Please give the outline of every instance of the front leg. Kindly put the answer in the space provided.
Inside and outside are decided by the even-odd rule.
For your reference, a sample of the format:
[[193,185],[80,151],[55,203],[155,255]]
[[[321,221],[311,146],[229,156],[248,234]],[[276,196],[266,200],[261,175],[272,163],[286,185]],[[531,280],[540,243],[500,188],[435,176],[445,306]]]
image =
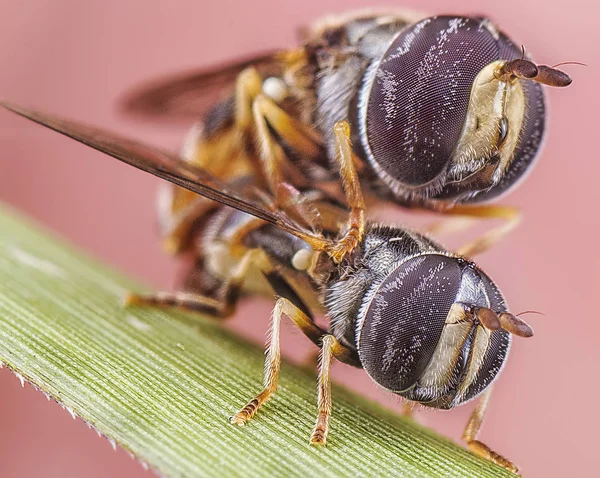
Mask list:
[[231,424],[243,425],[252,418],[261,406],[272,397],[277,388],[281,360],[279,339],[280,335],[280,325],[282,316],[287,316],[294,322],[307,337],[314,341],[319,340],[326,333],[317,326],[311,318],[289,300],[285,298],[281,297],[276,302],[273,310],[270,334],[270,341],[267,350],[265,364],[265,369],[263,389],[256,397],[251,400],[237,413],[231,419]]
[[245,425],[256,413],[261,406],[271,398],[277,388],[281,364],[280,343],[280,328],[281,316],[289,309],[294,306],[285,299],[279,299],[273,309],[270,333],[270,341],[267,350],[265,362],[263,390],[257,396],[252,399],[239,411],[230,419],[231,423],[237,425]]
[[463,438],[467,443],[472,452],[518,475],[518,467],[501,455],[497,453],[477,439],[478,434],[482,425],[485,414],[492,391],[492,387],[488,387],[488,389],[483,393],[477,406],[473,412],[467,424],[463,434]]
[[330,335],[325,335],[322,340],[321,356],[320,357],[318,383],[318,417],[310,439],[311,445],[325,446],[329,429],[329,424],[332,411],[332,403],[330,373],[331,363],[334,356],[344,356],[347,352],[334,336]]
[[326,251],[335,263],[339,264],[361,241],[365,230],[365,205],[360,182],[353,158],[349,124],[345,121],[338,121],[334,127],[336,150],[336,157],[339,169],[339,174],[347,202],[350,209],[347,220],[344,234],[335,241],[330,248]]
[[311,341],[319,341],[322,345],[319,379],[318,418],[310,442],[319,445],[325,445],[331,413],[331,391],[329,374],[331,359],[335,357],[344,362],[351,363],[352,351],[339,343],[333,336],[329,335],[315,324],[313,320],[286,298],[278,298],[273,311],[270,335],[271,336],[266,355],[264,381],[263,390],[231,418],[231,424],[244,425],[254,416],[260,407],[272,397],[277,388],[281,364],[280,343],[280,323],[283,316],[289,317]]

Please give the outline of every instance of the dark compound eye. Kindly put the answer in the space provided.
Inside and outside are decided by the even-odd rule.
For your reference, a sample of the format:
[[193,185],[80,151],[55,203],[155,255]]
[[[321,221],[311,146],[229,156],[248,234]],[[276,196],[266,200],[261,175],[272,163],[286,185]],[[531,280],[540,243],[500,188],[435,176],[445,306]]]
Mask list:
[[496,41],[488,29],[478,21],[466,18],[446,17],[437,17],[425,20],[402,32],[393,42],[385,54],[375,74],[368,101],[366,124],[369,147],[378,166],[394,181],[411,186],[423,185],[433,180],[444,171],[461,134],[468,106],[472,84],[481,69],[498,58]]
[[391,391],[400,392],[415,384],[429,363],[440,338],[448,312],[455,301],[461,282],[461,270],[456,259],[436,254],[427,254],[410,259],[393,271],[377,289],[369,304],[362,322],[358,342],[360,360],[367,373],[380,385]]
[[[361,94],[360,127],[361,143],[370,162],[381,178],[398,194],[426,188],[432,196],[439,192],[443,198],[445,173],[450,163],[452,154],[461,136],[467,112],[473,81],[484,67],[497,60],[519,58],[521,54],[517,46],[502,34],[492,30],[488,22],[473,18],[443,16],[426,19],[402,31],[393,41],[379,63],[370,69],[367,85]],[[490,191],[485,195],[491,197],[507,189],[521,176],[536,154],[542,136],[544,109],[540,86],[530,81],[524,81],[523,86],[527,102],[526,122],[523,126],[520,143],[515,152],[515,159],[507,171],[507,179],[498,185],[498,191]]]

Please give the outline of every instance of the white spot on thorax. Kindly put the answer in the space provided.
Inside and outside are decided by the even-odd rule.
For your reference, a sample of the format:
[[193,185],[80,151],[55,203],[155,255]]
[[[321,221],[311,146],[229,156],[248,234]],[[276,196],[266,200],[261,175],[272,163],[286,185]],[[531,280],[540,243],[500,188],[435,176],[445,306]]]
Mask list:
[[307,269],[310,265],[312,257],[312,252],[307,249],[299,249],[294,255],[292,259],[292,266],[297,270],[302,271]]
[[287,87],[285,83],[281,78],[273,77],[269,77],[264,80],[262,87],[263,93],[278,103],[284,100],[288,94]]

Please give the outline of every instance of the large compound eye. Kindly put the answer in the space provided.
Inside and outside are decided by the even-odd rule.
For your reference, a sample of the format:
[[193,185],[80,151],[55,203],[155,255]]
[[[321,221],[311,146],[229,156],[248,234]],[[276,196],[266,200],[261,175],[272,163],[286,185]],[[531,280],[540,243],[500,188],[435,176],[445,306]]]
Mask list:
[[490,31],[481,20],[452,17],[435,17],[424,20],[405,30],[394,40],[382,58],[373,77],[363,124],[366,134],[361,134],[363,144],[374,167],[392,188],[423,186],[441,176],[450,162],[451,155],[460,138],[468,107],[473,80],[485,66],[498,59],[498,48],[496,40]]
[[436,254],[427,254],[412,258],[403,263],[390,274],[376,290],[369,303],[359,328],[358,348],[361,364],[374,381],[388,390],[398,392],[405,390],[415,384],[426,368],[432,357],[451,307],[455,300],[461,284],[461,269],[456,259]]

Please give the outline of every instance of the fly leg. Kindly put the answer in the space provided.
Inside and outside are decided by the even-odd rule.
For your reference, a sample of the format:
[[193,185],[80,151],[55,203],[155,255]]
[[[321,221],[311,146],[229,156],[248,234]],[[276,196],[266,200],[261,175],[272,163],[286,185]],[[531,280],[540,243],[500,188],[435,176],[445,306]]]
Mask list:
[[[312,319],[290,301],[283,297],[278,299],[273,310],[270,334],[270,340],[266,354],[263,390],[231,418],[231,424],[244,425],[253,417],[261,406],[271,398],[277,388],[281,361],[279,336],[280,326],[282,316],[288,316],[300,330],[310,339],[314,342],[321,342],[329,344],[326,352],[322,352],[322,362],[320,380],[323,384],[323,392],[319,392],[319,417],[313,438],[316,434],[322,437],[323,429],[326,436],[331,406],[329,386],[329,366],[331,359],[330,354],[338,355],[343,362],[351,355],[351,351],[342,346],[322,329],[316,325]],[[331,345],[331,338],[336,342]]]
[[348,354],[348,350],[342,345],[338,341],[333,335],[325,335],[322,340],[321,354],[319,366],[318,385],[318,413],[317,420],[310,439],[312,445],[324,446],[326,443],[332,410],[332,403],[330,374],[331,362],[334,357],[343,357]]
[[289,317],[311,340],[326,333],[316,325],[313,320],[286,298],[279,298],[276,302],[272,313],[272,317],[270,333],[270,339],[266,354],[263,390],[231,418],[231,424],[243,425],[252,418],[261,406],[271,398],[277,387],[281,361],[279,336],[280,338],[280,323],[283,315]]
[[485,413],[490,399],[492,388],[490,386],[482,395],[478,404],[472,414],[467,424],[463,434],[463,438],[467,443],[472,452],[494,463],[515,473],[518,473],[518,468],[510,461],[492,450],[486,445],[477,439],[478,434],[482,425]]
[[272,131],[289,147],[304,157],[315,159],[323,155],[320,136],[313,130],[291,116],[286,112],[272,99],[263,94],[258,94],[254,100],[252,110],[262,167],[270,192],[278,198],[278,187],[282,180],[282,169],[287,168],[288,172],[293,175],[293,184],[302,185],[306,180],[299,170],[286,158],[284,152],[274,137]]
[[350,129],[349,124],[345,121],[339,121],[334,125],[334,130],[336,145],[336,153],[339,169],[339,173],[346,198],[350,210],[346,224],[346,229],[343,236],[340,237],[327,252],[334,262],[338,263],[359,244],[364,233],[365,225],[365,205],[360,183],[354,162],[350,134]]
[[262,79],[257,70],[253,66],[243,70],[237,77],[235,86],[234,123],[239,132],[247,131],[251,130],[253,124],[252,105],[255,98],[261,93],[262,87]]
[[[262,89],[262,80],[255,68],[248,68],[240,73],[236,80],[232,112],[224,113],[224,123],[231,125],[219,128],[216,132],[207,132],[201,125],[196,125],[188,132],[181,149],[181,155],[184,160],[208,171],[215,176],[227,182],[237,175],[242,174],[250,168],[256,170],[261,167],[251,146],[254,133],[252,111],[252,102]],[[162,189],[159,198],[159,214],[164,247],[167,252],[175,254],[189,247],[191,240],[191,234],[197,221],[204,216],[213,207],[214,203],[178,186],[168,185]]]
[[197,293],[184,291],[168,292],[160,292],[148,294],[139,294],[131,293],[125,298],[126,305],[135,305],[172,308],[209,314],[215,317],[226,318],[233,314],[246,276],[251,265],[263,265],[266,260],[263,250],[253,249],[246,252],[230,276],[217,291],[214,297]]
[[403,416],[407,418],[414,419],[414,411],[416,407],[416,403],[407,400],[402,403],[402,407],[400,412],[402,416]]
[[285,313],[285,309],[290,309],[294,313],[293,305],[284,299],[279,299],[276,303],[272,316],[270,334],[270,339],[266,354],[263,390],[255,397],[251,400],[239,411],[230,419],[231,423],[237,425],[245,425],[255,414],[262,405],[269,400],[277,388],[278,381],[281,363],[280,348],[280,327],[281,315]]
[[466,257],[472,257],[485,251],[504,238],[517,227],[521,219],[521,213],[516,207],[498,205],[468,206],[459,205],[445,212],[447,214],[476,218],[501,219],[503,223],[459,248],[456,252]]
[[[289,115],[272,100],[263,94],[259,94],[253,102],[253,112],[260,155],[263,162],[263,167],[269,188],[274,195],[277,203],[286,203],[282,195],[286,191],[282,186],[282,169],[285,164],[294,174],[294,165],[285,159],[285,153],[273,137],[272,130],[289,147],[306,157],[315,159],[323,155],[321,138],[311,129]],[[336,151],[340,177],[345,195],[350,211],[343,236],[335,241],[321,241],[317,238],[303,237],[314,249],[327,252],[334,262],[338,263],[355,248],[362,238],[365,225],[365,206],[351,145],[349,124],[345,121],[339,121],[334,127]],[[299,185],[305,182],[303,174],[295,174],[294,184]]]
[[236,79],[234,94],[232,100],[234,108],[226,108],[224,113],[217,115],[222,117],[221,122],[227,125],[216,129],[216,131],[206,131],[200,126],[196,126],[190,130],[182,147],[181,154],[185,160],[210,172],[219,178],[228,179],[231,175],[233,165],[245,160],[250,152],[247,147],[251,142],[254,133],[252,105],[256,97],[262,92],[262,79],[255,67],[249,67],[240,72]]
[[314,250],[325,252],[330,256],[334,263],[338,264],[361,242],[365,228],[365,204],[352,150],[349,124],[345,121],[338,121],[334,127],[334,131],[336,146],[336,154],[342,186],[349,211],[345,227],[341,230],[342,234],[336,239],[329,239],[313,234],[306,234],[300,237],[311,245]]
[[265,402],[269,400],[277,388],[281,362],[280,347],[280,323],[283,315],[287,316],[308,336],[320,335],[324,333],[307,315],[286,298],[279,298],[276,303],[273,310],[270,333],[270,339],[266,354],[263,390],[231,418],[231,424],[243,425],[253,417],[258,410]]

